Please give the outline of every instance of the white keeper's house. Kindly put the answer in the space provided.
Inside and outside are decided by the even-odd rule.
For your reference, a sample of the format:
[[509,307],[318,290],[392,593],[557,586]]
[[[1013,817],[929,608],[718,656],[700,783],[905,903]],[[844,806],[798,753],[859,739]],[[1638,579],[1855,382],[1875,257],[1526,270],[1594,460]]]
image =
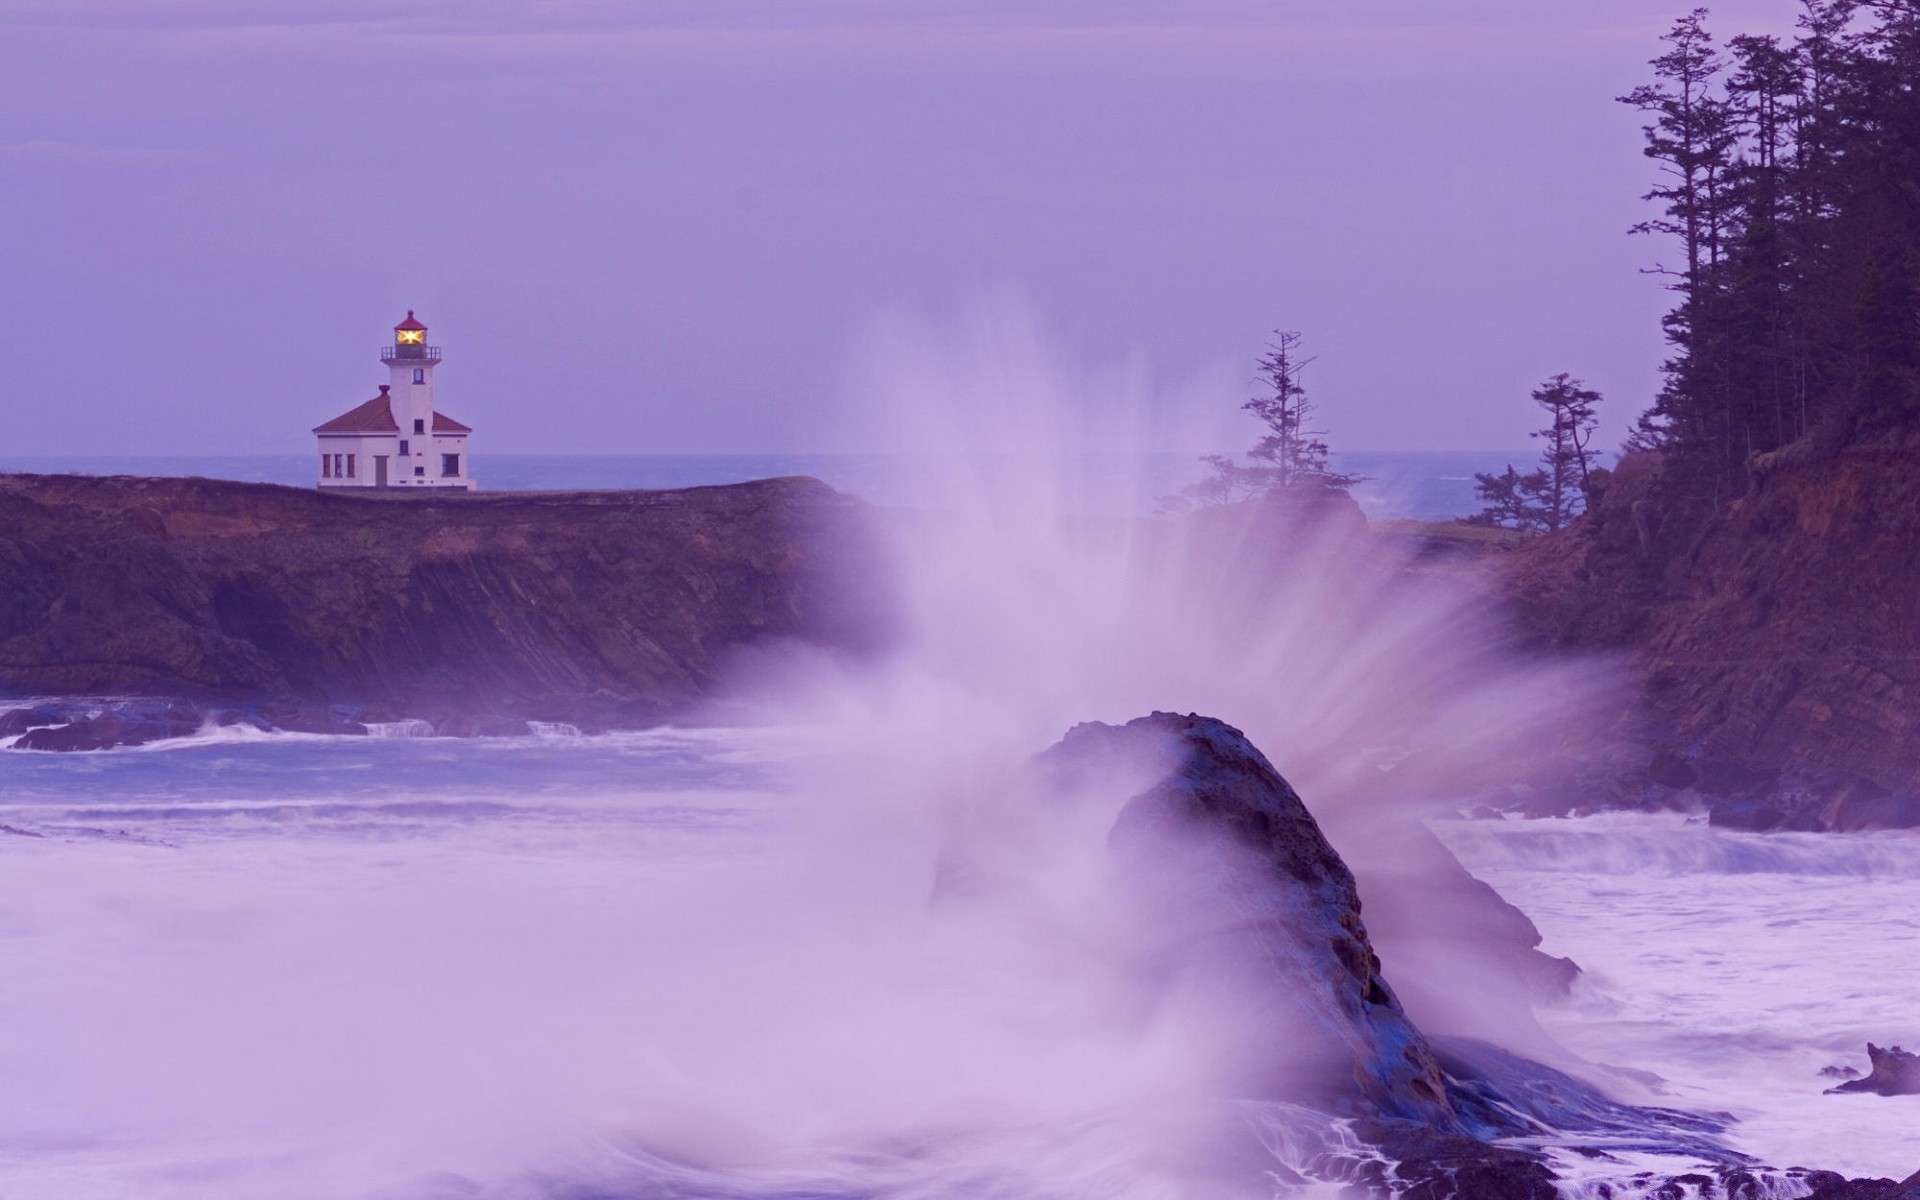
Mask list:
[[380,357],[390,370],[390,383],[380,386],[378,395],[346,413],[315,428],[320,460],[317,483],[321,489],[435,489],[476,490],[470,473],[467,445],[470,427],[434,410],[433,374],[442,357],[441,348],[426,344],[427,327],[410,312],[394,329],[394,344],[382,348]]

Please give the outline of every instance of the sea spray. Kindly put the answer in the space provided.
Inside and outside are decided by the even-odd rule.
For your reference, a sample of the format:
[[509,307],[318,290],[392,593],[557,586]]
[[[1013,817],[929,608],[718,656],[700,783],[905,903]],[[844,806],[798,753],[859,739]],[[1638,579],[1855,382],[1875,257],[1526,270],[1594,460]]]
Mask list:
[[[464,743],[398,738],[195,747],[170,760],[196,797],[144,813],[196,833],[171,852],[52,843],[7,883],[4,916],[36,957],[0,987],[0,1037],[14,1069],[0,1103],[44,1141],[96,1138],[124,1147],[123,1195],[336,1197],[443,1170],[507,1195],[530,1179],[601,1179],[609,1142],[707,1181],[708,1194],[890,1194],[1189,1200],[1222,1196],[1215,1123],[1191,1115],[1232,1099],[1215,1068],[1232,1055],[1234,1026],[1155,1018],[1101,899],[1105,823],[1149,778],[1115,778],[1079,819],[1029,828],[1002,851],[1039,865],[1037,888],[958,915],[930,906],[942,857],[971,814],[990,810],[1031,756],[1084,719],[1124,720],[1155,709],[1210,712],[1242,726],[1299,788],[1368,885],[1370,830],[1499,780],[1511,755],[1538,753],[1608,685],[1604,670],[1543,666],[1510,657],[1480,596],[1383,545],[1339,495],[1147,520],[1089,461],[1166,437],[1164,414],[1123,375],[1083,379],[1053,363],[1019,322],[986,321],[958,344],[908,338],[880,356],[891,431],[942,451],[941,510],[878,514],[893,549],[899,627],[885,655],[863,659],[771,650],[737,663],[731,706],[782,732],[792,752],[745,786],[702,754],[623,756],[619,741],[563,735]],[[1020,473],[983,468],[981,457],[1011,446],[1037,450]],[[1499,989],[1435,964],[1429,990]],[[567,765],[581,761],[626,772],[581,788]],[[273,761],[301,801],[276,802]],[[1390,981],[1390,931],[1374,929]],[[1314,1166],[1269,1159],[1309,1183]]]

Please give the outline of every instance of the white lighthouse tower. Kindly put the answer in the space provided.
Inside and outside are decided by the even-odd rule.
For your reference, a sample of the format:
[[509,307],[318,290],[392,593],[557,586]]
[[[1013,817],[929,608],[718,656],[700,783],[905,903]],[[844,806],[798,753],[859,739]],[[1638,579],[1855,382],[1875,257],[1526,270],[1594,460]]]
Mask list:
[[394,343],[381,349],[381,361],[389,367],[390,380],[374,398],[313,430],[319,440],[320,468],[317,484],[323,489],[475,490],[469,470],[467,443],[471,428],[435,410],[433,375],[443,356],[440,348],[426,343],[427,327],[409,310],[405,319],[394,328]]

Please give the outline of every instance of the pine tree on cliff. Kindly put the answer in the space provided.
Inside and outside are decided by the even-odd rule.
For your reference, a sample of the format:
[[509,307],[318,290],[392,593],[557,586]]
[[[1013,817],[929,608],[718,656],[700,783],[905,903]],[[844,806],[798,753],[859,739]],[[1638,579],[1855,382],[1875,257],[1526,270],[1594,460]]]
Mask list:
[[1550,532],[1564,527],[1583,511],[1595,454],[1591,447],[1598,420],[1595,407],[1602,399],[1601,393],[1587,388],[1582,381],[1562,372],[1532,392],[1532,399],[1549,415],[1548,425],[1530,435],[1544,441],[1538,498],[1541,524]]
[[1311,428],[1315,408],[1300,381],[1300,374],[1312,360],[1298,357],[1303,336],[1297,332],[1278,331],[1257,364],[1260,379],[1265,385],[1265,394],[1249,399],[1242,407],[1262,421],[1269,431],[1247,454],[1267,469],[1274,489],[1306,487],[1345,489],[1360,481],[1358,476],[1336,473],[1329,468],[1329,449],[1323,431]]
[[1591,445],[1599,421],[1595,409],[1603,396],[1563,371],[1533,391],[1530,398],[1548,414],[1548,424],[1530,436],[1544,440],[1540,469],[1522,475],[1510,462],[1502,473],[1476,473],[1476,492],[1484,508],[1466,519],[1467,523],[1527,531],[1557,531],[1584,511],[1596,454]]
[[1483,504],[1481,512],[1463,519],[1469,524],[1510,529],[1526,532],[1546,529],[1546,511],[1541,499],[1547,484],[1545,472],[1537,471],[1522,475],[1509,463],[1501,474],[1476,473],[1476,494]]
[[1267,431],[1246,453],[1247,464],[1225,455],[1206,455],[1201,460],[1209,469],[1208,477],[1183,489],[1179,495],[1160,500],[1165,511],[1178,511],[1303,492],[1325,490],[1343,491],[1362,481],[1361,476],[1334,471],[1329,465],[1330,451],[1323,431],[1312,427],[1316,410],[1301,381],[1301,372],[1314,360],[1299,356],[1303,338],[1299,332],[1277,331],[1256,366],[1262,391],[1240,407],[1259,419]]

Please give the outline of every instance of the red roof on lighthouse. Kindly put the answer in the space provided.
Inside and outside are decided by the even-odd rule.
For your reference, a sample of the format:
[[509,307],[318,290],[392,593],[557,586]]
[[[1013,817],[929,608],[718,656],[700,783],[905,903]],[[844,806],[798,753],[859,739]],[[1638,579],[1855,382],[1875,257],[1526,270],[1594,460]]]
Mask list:
[[392,413],[389,386],[382,386],[377,396],[344,414],[313,429],[314,434],[347,433],[398,433],[399,427]]
[[413,310],[408,310],[406,319],[394,327],[398,331],[425,331],[427,327],[416,319]]
[[[312,429],[314,434],[398,434],[401,428],[393,414],[389,385],[382,385],[377,396],[344,414]],[[461,436],[473,432],[470,427],[442,413],[434,412],[432,421],[433,433],[442,435]]]

